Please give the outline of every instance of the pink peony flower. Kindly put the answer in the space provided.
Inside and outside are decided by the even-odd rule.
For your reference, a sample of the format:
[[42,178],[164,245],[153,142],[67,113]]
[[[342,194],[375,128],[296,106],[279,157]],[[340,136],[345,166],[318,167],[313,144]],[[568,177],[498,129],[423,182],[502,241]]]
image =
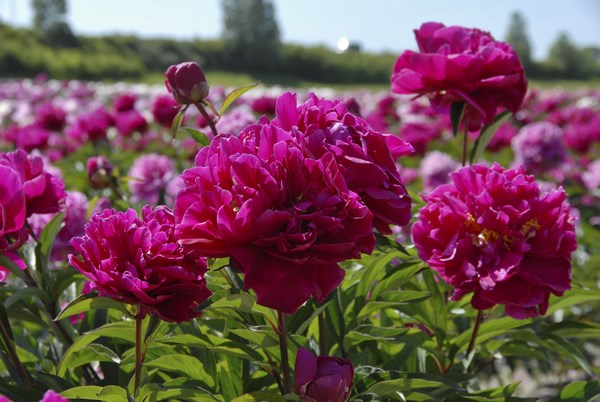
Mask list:
[[56,106],[49,102],[39,107],[36,112],[36,125],[50,131],[59,132],[57,131],[62,131],[65,126],[66,122],[66,112],[61,108]]
[[568,156],[566,151],[563,132],[560,127],[548,122],[537,122],[528,124],[520,129],[518,134],[511,140],[511,144],[514,155],[514,161],[515,165],[523,165],[528,174],[541,174],[558,167],[567,161]]
[[23,188],[23,184],[19,175],[12,167],[0,164],[0,177],[3,177],[0,181],[0,254],[17,248],[27,239],[27,231],[24,227],[26,214],[26,196]]
[[422,160],[419,168],[419,172],[422,178],[423,184],[423,190],[426,194],[430,192],[440,185],[447,183],[450,179],[449,174],[459,168],[460,164],[449,155],[439,151],[432,151],[425,156]]
[[201,101],[207,97],[209,92],[209,85],[202,69],[198,63],[194,62],[186,62],[170,66],[165,73],[165,83],[168,90],[173,96],[176,101],[181,104],[192,104]]
[[123,112],[130,111],[134,109],[137,98],[135,94],[131,93],[125,93],[120,95],[114,99],[113,106],[116,112]]
[[48,390],[48,391],[44,393],[43,398],[39,401],[42,402],[69,402],[69,400],[68,399],[61,396],[54,391],[52,390]]
[[390,225],[405,225],[409,222],[411,214],[410,210],[412,201],[407,192],[395,162],[400,156],[409,155],[414,151],[411,145],[395,136],[374,131],[364,120],[349,113],[344,103],[317,98],[313,93],[306,102],[296,106],[296,96],[290,93],[285,93],[277,100],[277,118],[272,123],[286,130],[292,131],[301,139],[300,143],[307,154],[316,157],[329,153],[333,154],[349,189],[358,194],[374,215],[374,226],[382,233],[391,234]]
[[160,201],[164,203],[164,196],[167,186],[176,174],[175,168],[173,162],[166,156],[153,153],[138,157],[127,174],[132,178],[129,182],[129,188],[132,194],[132,202],[145,202],[155,204]]
[[208,147],[202,148],[196,157],[195,166],[181,174],[186,187],[178,193],[175,203],[176,229],[178,239],[185,249],[209,257],[230,257],[232,265],[244,273],[244,287],[256,291],[259,304],[291,314],[312,296],[322,302],[328,294],[339,285],[345,274],[337,262],[359,257],[361,252],[371,253],[375,242],[372,230],[372,214],[355,193],[349,190],[332,153],[327,151],[316,157],[306,156],[292,133],[272,124],[263,124],[248,127],[237,136],[217,136]]
[[406,51],[400,55],[395,64],[391,78],[392,92],[401,94],[429,95],[432,105],[439,109],[446,109],[453,103],[466,103],[465,118],[471,131],[476,131],[486,124],[492,123],[498,109],[506,109],[514,113],[520,108],[527,90],[527,84],[523,67],[516,53],[509,44],[497,41],[487,32],[455,26],[447,27],[439,23],[429,22],[423,24],[415,33],[420,52]]
[[452,183],[440,186],[430,194],[423,197],[426,203],[412,229],[412,236],[420,257],[439,273],[441,277],[456,289],[451,299],[456,300],[473,291],[472,306],[481,310],[490,308],[497,304],[504,304],[507,315],[520,319],[546,314],[550,294],[561,295],[570,288],[571,254],[577,247],[574,229],[574,218],[571,214],[566,194],[562,189],[541,194],[533,176],[527,176],[522,166],[515,170],[506,170],[496,163],[491,168],[477,164],[450,174]]
[[295,367],[295,382],[296,390],[302,401],[335,402],[345,402],[349,398],[353,385],[354,369],[352,364],[349,360],[331,356],[315,356],[309,351],[303,348],[299,348],[297,352]]
[[128,137],[136,132],[140,133],[144,133],[148,128],[148,124],[146,120],[142,114],[136,110],[132,109],[132,110],[123,111],[115,114],[114,117],[115,126],[118,132],[121,136]]
[[0,153],[0,166],[6,166],[14,170],[18,175],[22,183],[22,187],[26,198],[26,215],[30,216],[35,213],[51,213],[58,212],[62,209],[66,195],[64,188],[64,184],[61,179],[48,173],[44,168],[44,162],[42,158],[38,156],[29,155],[21,149],[10,153]]
[[122,212],[108,209],[92,217],[85,227],[85,235],[71,240],[72,245],[82,258],[69,254],[69,263],[92,281],[92,289],[97,289],[100,295],[109,297],[122,302],[140,306],[142,316],[148,313],[156,314],[165,321],[174,322],[188,321],[201,314],[196,309],[211,293],[206,287],[206,283],[203,276],[206,271],[206,261],[202,258],[193,258],[185,254],[174,236],[175,222],[171,210],[160,206],[155,208],[143,206],[141,220],[133,209]]
[[160,96],[155,99],[152,104],[152,114],[156,122],[160,125],[164,127],[170,128],[175,117],[179,111],[179,104],[171,96],[165,95],[164,96]]

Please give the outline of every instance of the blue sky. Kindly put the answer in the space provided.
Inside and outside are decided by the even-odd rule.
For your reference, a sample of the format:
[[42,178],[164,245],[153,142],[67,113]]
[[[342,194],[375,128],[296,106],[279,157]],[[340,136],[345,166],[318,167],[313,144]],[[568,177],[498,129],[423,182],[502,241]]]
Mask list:
[[[394,0],[274,0],[278,21],[284,42],[304,44],[321,44],[334,48],[340,37],[346,37],[360,44],[364,50],[398,52],[416,47],[412,30],[427,21],[438,21],[448,25],[459,25],[479,28],[490,32],[498,39],[505,38],[510,14],[514,11],[520,11],[527,20],[529,37],[532,43],[534,58],[541,59],[545,57],[550,46],[561,31],[567,31],[574,42],[580,45],[600,45],[600,0]],[[197,38],[209,39],[218,37],[222,31],[221,0],[69,0],[69,20],[74,32],[82,34],[130,33],[142,36],[158,36],[184,39]],[[31,25],[30,0],[0,0],[0,19],[24,26]]]

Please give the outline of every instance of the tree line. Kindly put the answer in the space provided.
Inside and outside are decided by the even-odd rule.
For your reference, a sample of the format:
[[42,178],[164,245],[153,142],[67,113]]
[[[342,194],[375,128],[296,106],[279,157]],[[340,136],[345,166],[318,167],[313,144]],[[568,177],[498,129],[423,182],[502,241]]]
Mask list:
[[[0,21],[0,78],[30,77],[43,72],[56,79],[78,79],[99,80],[142,79],[148,74],[164,72],[167,67],[185,60],[195,60],[210,69],[252,73],[269,84],[269,76],[275,81],[284,77],[308,81],[330,83],[387,83],[397,54],[373,54],[355,50],[340,54],[323,46],[302,46],[281,43],[274,7],[270,0],[222,0],[224,33],[219,40],[177,40],[162,38],[144,39],[129,35],[107,35],[94,37],[74,34],[68,24],[66,17],[68,9],[66,0],[31,0],[34,18],[33,29],[17,28]],[[581,48],[572,43],[567,34],[561,34],[552,47],[547,59],[541,62],[532,60],[525,19],[517,12],[511,18],[506,40],[513,44],[522,59],[529,78],[548,79],[587,79],[600,77],[600,48]]]

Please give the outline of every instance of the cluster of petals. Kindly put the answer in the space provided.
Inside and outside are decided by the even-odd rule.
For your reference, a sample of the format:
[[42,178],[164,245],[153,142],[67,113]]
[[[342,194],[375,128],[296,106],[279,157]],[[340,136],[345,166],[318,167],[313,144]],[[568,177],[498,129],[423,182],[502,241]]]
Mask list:
[[447,109],[452,103],[462,103],[466,105],[465,118],[471,131],[475,131],[492,122],[499,109],[509,110],[514,113],[521,107],[527,90],[527,84],[523,67],[516,53],[509,44],[495,40],[489,33],[478,30],[454,26],[447,27],[440,23],[429,22],[414,31],[420,52],[407,50],[396,61],[391,79],[392,91],[399,94],[428,95],[433,106],[439,109]]
[[149,313],[154,314],[166,321],[173,322],[188,321],[201,314],[196,308],[212,293],[207,289],[204,277],[206,270],[206,262],[204,258],[194,257],[185,254],[174,235],[175,221],[171,210],[162,206],[154,208],[147,206],[142,208],[141,219],[133,209],[123,212],[107,209],[93,216],[85,227],[85,234],[81,237],[76,237],[71,240],[72,245],[81,258],[73,254],[69,255],[69,263],[92,281],[91,288],[98,290],[99,294],[126,303],[139,306],[139,313],[143,316]]
[[299,348],[297,353],[295,365],[295,382],[296,390],[300,396],[301,401],[310,401],[345,402],[349,397],[352,389],[354,373],[354,369],[351,361],[341,358],[333,356],[315,356],[309,351],[303,348]]
[[574,226],[575,219],[571,214],[566,194],[562,188],[540,194],[539,187],[532,176],[526,175],[522,167],[512,170],[506,170],[497,163],[490,167],[475,165],[463,168],[450,174],[452,182],[441,186],[428,195],[423,196],[426,203],[412,229],[412,236],[420,257],[439,273],[441,277],[455,288],[454,301],[469,293],[474,293],[470,303],[479,310],[487,309],[499,304],[505,306],[506,314],[519,319],[546,314],[550,294],[561,295],[570,288],[571,268],[571,254],[577,247]]

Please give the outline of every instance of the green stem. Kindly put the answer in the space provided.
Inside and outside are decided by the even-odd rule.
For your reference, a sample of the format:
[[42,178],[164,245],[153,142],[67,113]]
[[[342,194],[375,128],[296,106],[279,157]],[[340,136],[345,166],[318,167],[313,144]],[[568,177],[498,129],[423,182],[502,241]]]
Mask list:
[[143,361],[144,357],[142,349],[142,337],[143,315],[140,313],[138,313],[135,318],[136,322],[135,333],[135,360],[134,383],[134,396],[138,396],[137,395],[141,382],[141,374]]
[[207,122],[212,132],[214,137],[218,136],[218,134],[215,123],[208,113],[204,107],[201,102],[198,102],[194,104],[199,111]]
[[467,165],[468,142],[468,130],[466,126],[465,124],[463,141],[462,158],[462,165],[463,167]]
[[32,384],[31,379],[26,369],[20,360],[13,345],[13,343],[9,335],[8,331],[0,319],[0,335],[5,346],[8,357],[11,363],[16,370],[24,385],[31,388]]
[[282,370],[283,376],[283,387],[286,395],[287,394],[292,392],[292,387],[288,353],[287,336],[286,330],[285,326],[284,313],[278,311],[278,327],[279,343],[281,355]]
[[319,313],[318,317],[319,339],[319,351],[321,355],[326,355],[327,351],[326,342],[326,338],[325,333],[326,333],[324,311],[323,311]]
[[481,323],[483,319],[483,311],[478,309],[478,313],[476,318],[475,325],[474,325],[471,337],[466,353],[467,357],[470,355],[474,348],[476,343],[476,339],[478,334]]

